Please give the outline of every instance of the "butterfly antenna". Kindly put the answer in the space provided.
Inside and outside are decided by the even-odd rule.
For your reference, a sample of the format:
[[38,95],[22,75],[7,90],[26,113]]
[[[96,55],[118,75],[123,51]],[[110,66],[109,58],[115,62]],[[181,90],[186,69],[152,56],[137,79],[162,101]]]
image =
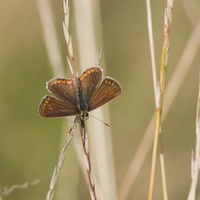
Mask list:
[[109,127],[110,127],[110,125],[106,123],[98,118],[97,118],[94,116],[90,114],[90,116],[101,122],[105,125]]

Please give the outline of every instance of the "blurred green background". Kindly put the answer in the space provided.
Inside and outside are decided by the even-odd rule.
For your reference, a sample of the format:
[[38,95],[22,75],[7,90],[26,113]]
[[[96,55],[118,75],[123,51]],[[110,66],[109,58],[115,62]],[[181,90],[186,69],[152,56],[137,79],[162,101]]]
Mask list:
[[[41,118],[38,114],[38,106],[42,97],[48,93],[44,84],[53,77],[44,42],[41,25],[35,1],[15,0],[17,1],[1,0],[0,5],[0,139],[0,184],[1,188],[34,180],[39,178],[41,182],[36,186],[14,192],[3,199],[12,200],[25,199],[34,200],[45,199],[52,173],[58,158],[60,147],[62,123],[62,119],[49,120]],[[134,155],[138,147],[145,130],[155,110],[151,65],[147,27],[146,10],[145,1],[117,0],[100,0],[103,32],[103,44],[104,52],[107,74],[120,82],[123,88],[123,92],[121,96],[110,104],[114,159],[115,159],[117,189],[119,187]],[[162,130],[166,161],[167,180],[169,193],[169,199],[186,199],[189,191],[190,185],[191,152],[195,145],[195,120],[198,90],[198,85],[200,61],[200,51],[198,50],[174,102],[163,124]],[[191,34],[197,23],[200,16],[200,1],[180,1],[175,1],[173,15],[172,29],[170,41],[170,52],[167,73],[167,83],[172,75]],[[157,68],[159,69],[163,37],[163,18],[166,1],[152,1],[152,11]],[[135,199],[147,199],[151,158],[150,152],[129,195],[128,200]],[[62,50],[62,57],[66,67],[66,75],[70,75],[65,57],[67,53],[62,27],[63,15],[63,4],[61,0],[51,2],[59,40]],[[78,199],[89,199],[89,193],[81,172],[79,174]],[[155,184],[155,199],[162,199],[162,192],[159,163],[158,161]],[[76,155],[66,159],[66,166],[78,166]],[[71,13],[70,17],[72,31],[74,26],[73,1],[70,1]],[[71,144],[69,151],[74,151]]]

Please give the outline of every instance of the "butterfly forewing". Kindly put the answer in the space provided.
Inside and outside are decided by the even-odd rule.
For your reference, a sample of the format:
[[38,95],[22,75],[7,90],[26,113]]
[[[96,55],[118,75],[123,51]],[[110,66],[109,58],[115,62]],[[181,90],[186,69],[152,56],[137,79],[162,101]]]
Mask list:
[[70,103],[70,102],[75,105],[76,103],[76,92],[73,80],[71,79],[59,78],[55,78],[47,82],[47,88],[53,95],[59,99],[60,99],[66,102]]
[[95,91],[99,85],[101,81],[102,77],[102,69],[98,67],[92,67],[83,72],[83,73],[79,78],[79,79],[81,83],[82,90],[83,96],[85,99],[86,103],[88,103],[92,95]]
[[68,103],[70,102],[65,102],[63,101],[50,96],[45,96],[42,100],[39,107],[39,112],[42,117],[56,117],[69,116],[78,114],[78,111],[74,104]]
[[88,112],[89,111],[93,110],[101,106],[117,97],[121,92],[121,87],[117,81],[109,77],[106,77],[102,82],[95,92],[92,95],[90,99],[89,106]]

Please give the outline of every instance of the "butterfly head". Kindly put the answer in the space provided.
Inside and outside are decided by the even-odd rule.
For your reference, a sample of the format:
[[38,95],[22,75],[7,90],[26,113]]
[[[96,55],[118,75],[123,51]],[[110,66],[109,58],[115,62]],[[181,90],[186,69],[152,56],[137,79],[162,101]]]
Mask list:
[[80,119],[84,121],[88,119],[89,117],[89,113],[86,111],[82,111],[80,115]]

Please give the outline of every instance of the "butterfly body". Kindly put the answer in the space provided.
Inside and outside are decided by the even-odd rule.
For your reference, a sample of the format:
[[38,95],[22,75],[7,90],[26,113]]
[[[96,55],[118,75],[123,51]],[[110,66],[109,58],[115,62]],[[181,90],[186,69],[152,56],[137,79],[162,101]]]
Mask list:
[[95,109],[117,97],[121,92],[121,87],[118,82],[111,78],[106,76],[102,82],[102,69],[98,67],[92,67],[84,71],[82,75],[78,77],[75,77],[71,79],[59,78],[55,78],[47,82],[47,88],[54,97],[49,96],[45,96],[42,100],[39,107],[39,112],[42,117],[60,117],[65,116],[80,115],[84,120],[88,118],[88,112]]
[[76,77],[76,83],[77,87],[76,90],[76,94],[77,98],[76,105],[77,108],[80,113],[84,111],[87,112],[88,110],[88,103],[89,103],[87,98],[83,95],[83,91],[81,82],[78,77],[77,79]]

